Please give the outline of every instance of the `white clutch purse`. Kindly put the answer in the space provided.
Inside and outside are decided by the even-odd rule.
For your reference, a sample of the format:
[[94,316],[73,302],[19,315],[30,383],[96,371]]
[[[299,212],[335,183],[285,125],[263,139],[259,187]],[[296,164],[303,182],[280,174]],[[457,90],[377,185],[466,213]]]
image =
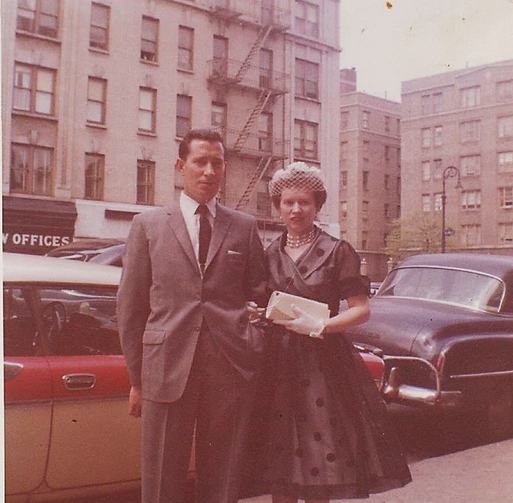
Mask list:
[[328,320],[330,316],[329,308],[327,304],[315,301],[309,299],[278,291],[274,291],[269,300],[266,310],[266,318],[272,320],[289,320],[297,317],[292,310],[292,304],[304,310],[317,319]]

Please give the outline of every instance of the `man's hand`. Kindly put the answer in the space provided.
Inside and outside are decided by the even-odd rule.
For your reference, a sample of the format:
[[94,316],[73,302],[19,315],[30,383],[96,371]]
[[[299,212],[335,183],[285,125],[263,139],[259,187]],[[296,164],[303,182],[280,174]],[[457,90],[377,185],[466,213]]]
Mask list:
[[136,417],[141,417],[142,395],[142,391],[141,386],[132,386],[129,395],[129,415]]
[[265,308],[259,308],[255,302],[251,301],[250,301],[246,303],[246,307],[247,313],[249,317],[249,323],[252,324],[258,323],[263,317],[265,313]]

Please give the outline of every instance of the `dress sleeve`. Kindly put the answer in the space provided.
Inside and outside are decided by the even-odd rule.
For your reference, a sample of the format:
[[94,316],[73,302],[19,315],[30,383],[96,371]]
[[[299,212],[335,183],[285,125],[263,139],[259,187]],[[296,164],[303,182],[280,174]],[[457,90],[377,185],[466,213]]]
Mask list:
[[340,299],[345,299],[360,295],[370,295],[370,283],[368,277],[361,275],[360,270],[361,261],[359,256],[352,246],[347,241],[341,241],[337,249],[337,260],[339,283],[339,291]]

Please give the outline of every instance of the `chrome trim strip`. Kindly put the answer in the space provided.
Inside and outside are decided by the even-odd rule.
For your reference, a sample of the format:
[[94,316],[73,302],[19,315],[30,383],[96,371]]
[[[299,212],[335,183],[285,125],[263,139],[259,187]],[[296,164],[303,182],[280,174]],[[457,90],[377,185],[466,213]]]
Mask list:
[[459,379],[479,377],[485,377],[502,376],[500,377],[509,376],[513,376],[513,370],[506,370],[504,371],[498,371],[486,372],[470,374],[458,374],[452,375],[451,374],[450,379]]

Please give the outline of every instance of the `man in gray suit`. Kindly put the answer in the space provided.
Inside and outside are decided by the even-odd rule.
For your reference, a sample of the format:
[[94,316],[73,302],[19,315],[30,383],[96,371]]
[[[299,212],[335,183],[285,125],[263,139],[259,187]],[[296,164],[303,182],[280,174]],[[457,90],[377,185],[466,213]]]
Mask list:
[[183,175],[184,188],[179,201],[171,206],[150,211],[135,217],[127,241],[118,299],[118,318],[121,341],[132,385],[129,401],[129,414],[142,417],[142,503],[181,503],[185,501],[187,471],[195,429],[196,502],[205,503],[235,503],[238,499],[242,446],[244,442],[254,393],[255,378],[260,368],[263,346],[262,335],[255,325],[249,324],[246,302],[264,303],[266,274],[263,250],[254,217],[227,208],[217,203],[215,199],[225,172],[224,146],[220,134],[207,130],[193,130],[181,141],[176,168]]

